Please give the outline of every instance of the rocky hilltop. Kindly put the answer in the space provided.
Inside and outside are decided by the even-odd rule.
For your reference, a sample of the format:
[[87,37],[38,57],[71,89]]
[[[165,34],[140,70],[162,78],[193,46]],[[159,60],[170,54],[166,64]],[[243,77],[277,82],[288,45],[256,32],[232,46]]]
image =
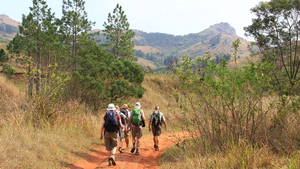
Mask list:
[[9,17],[9,16],[3,14],[1,15],[0,16],[0,42],[10,41],[19,31],[18,27],[21,23],[14,20]]
[[235,37],[241,38],[237,36],[236,33],[235,29],[228,23],[224,22],[221,22],[221,23],[213,25],[201,32],[199,33],[203,35],[207,35],[209,36],[221,33]]

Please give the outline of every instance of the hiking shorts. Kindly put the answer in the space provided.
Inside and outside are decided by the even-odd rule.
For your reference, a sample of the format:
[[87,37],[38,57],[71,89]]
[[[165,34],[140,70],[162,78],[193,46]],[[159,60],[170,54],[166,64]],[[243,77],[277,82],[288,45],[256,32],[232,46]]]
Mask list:
[[139,140],[142,136],[142,126],[140,125],[132,125],[131,128],[132,133],[132,137],[137,137]]
[[161,134],[161,127],[156,127],[152,126],[152,132],[153,136],[160,136]]
[[119,132],[109,132],[105,131],[104,137],[104,141],[106,148],[107,151],[111,151],[113,148],[117,147],[118,133]]
[[120,138],[124,138],[125,133],[124,129],[120,129],[119,132],[119,136]]

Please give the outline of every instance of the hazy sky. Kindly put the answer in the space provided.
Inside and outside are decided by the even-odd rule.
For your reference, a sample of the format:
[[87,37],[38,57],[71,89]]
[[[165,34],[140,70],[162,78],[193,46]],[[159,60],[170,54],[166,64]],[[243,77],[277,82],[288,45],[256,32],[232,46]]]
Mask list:
[[[256,17],[249,10],[259,4],[262,0],[85,0],[85,5],[89,20],[96,23],[93,29],[103,29],[103,24],[107,19],[108,13],[113,13],[113,10],[119,2],[127,16],[131,29],[137,29],[146,32],[157,32],[178,35],[185,35],[191,33],[197,33],[202,31],[212,25],[223,22],[226,22],[236,29],[237,35],[246,38],[244,35],[243,27],[250,25],[252,18]],[[32,0],[1,0],[0,7],[0,14],[5,14],[15,20],[22,22],[22,14],[28,15],[29,11],[29,7],[32,7]],[[46,0],[47,3],[59,19],[61,16],[62,4],[62,0]]]

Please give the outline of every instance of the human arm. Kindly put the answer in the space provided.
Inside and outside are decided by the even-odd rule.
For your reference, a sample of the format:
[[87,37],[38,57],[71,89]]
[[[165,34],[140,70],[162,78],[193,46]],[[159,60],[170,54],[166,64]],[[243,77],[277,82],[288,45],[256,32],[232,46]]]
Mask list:
[[142,127],[146,127],[146,122],[145,113],[143,111],[142,115],[142,119],[143,123],[142,122]]
[[149,129],[149,131],[151,131],[152,117],[152,113],[151,113],[148,119],[149,119],[148,123]]
[[165,117],[166,116],[162,115],[162,119],[165,129],[166,130],[167,130],[167,126]]
[[100,140],[102,140],[103,139],[104,129],[105,131],[104,122],[100,130]]
[[131,120],[132,116],[129,116],[128,123],[127,130],[130,130],[131,122]]
[[118,120],[121,128],[124,128],[124,125],[123,125],[120,117],[119,120]]
[[124,115],[120,118],[123,118],[125,123],[123,124],[123,128],[126,133],[127,131],[127,129],[128,125],[127,127],[126,117],[127,119],[126,115],[122,114]]
[[124,115],[122,114],[123,115],[116,114],[117,116],[119,127],[119,128],[123,128],[125,126],[123,126],[121,118],[124,118],[122,116]]
[[165,129],[166,130],[167,130],[167,126],[166,121],[163,121],[163,122]]
[[149,120],[149,126],[148,124],[149,128],[149,131],[153,130],[151,128],[151,124],[152,120]]

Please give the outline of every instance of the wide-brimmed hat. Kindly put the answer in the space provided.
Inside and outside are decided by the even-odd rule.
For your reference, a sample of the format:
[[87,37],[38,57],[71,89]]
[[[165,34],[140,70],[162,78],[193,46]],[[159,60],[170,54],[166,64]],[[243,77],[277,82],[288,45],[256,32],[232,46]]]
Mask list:
[[116,108],[114,104],[112,103],[111,102],[108,106],[107,110],[116,110]]
[[140,102],[136,102],[134,106],[134,108],[136,108],[140,109],[141,107],[141,106]]
[[123,104],[122,107],[122,108],[126,108],[124,109],[128,108],[128,105],[127,104]]

